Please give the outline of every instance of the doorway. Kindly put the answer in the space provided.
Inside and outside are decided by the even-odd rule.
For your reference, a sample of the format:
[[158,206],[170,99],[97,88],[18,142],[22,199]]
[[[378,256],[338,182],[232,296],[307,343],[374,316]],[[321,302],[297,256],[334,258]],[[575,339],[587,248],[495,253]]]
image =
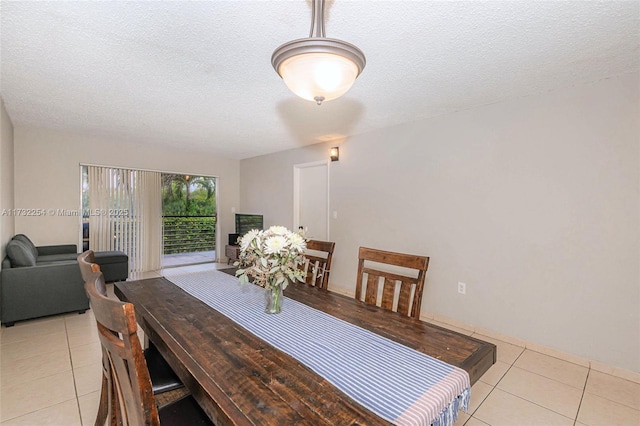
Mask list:
[[319,161],[308,163],[294,165],[294,229],[304,229],[306,238],[317,240],[327,241],[330,235],[329,230],[329,173],[330,161]]

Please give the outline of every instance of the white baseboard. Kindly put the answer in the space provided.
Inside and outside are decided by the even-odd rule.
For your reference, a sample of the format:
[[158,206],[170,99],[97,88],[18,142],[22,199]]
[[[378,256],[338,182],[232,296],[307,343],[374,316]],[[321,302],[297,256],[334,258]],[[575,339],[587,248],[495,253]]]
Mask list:
[[[437,314],[426,312],[422,312],[420,318],[422,320],[428,322],[434,321],[440,323],[464,334],[478,334],[528,349],[540,353],[560,359],[604,373],[640,384],[640,372],[636,372],[617,367],[614,367],[600,361],[592,360],[546,346],[513,337],[484,328],[471,325]],[[331,291],[350,297],[354,297],[354,292],[338,287],[332,286]]]
[[617,367],[614,367],[600,361],[592,360],[536,343],[516,338],[484,328],[471,325],[437,314],[423,313],[420,318],[428,322],[432,320],[456,328],[502,341],[534,351],[579,365],[604,373],[640,384],[640,372],[636,372]]

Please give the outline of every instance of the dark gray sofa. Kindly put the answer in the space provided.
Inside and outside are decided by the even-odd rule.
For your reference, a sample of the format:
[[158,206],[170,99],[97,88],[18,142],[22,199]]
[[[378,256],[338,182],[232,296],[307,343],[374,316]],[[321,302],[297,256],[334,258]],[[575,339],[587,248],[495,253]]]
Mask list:
[[[35,246],[26,235],[18,234],[6,246],[7,256],[3,259],[0,274],[0,321],[6,326],[11,326],[17,321],[76,311],[82,313],[90,307],[77,261],[77,245]],[[96,262],[100,265],[107,282],[124,281],[128,276],[128,256],[121,252],[95,252]]]

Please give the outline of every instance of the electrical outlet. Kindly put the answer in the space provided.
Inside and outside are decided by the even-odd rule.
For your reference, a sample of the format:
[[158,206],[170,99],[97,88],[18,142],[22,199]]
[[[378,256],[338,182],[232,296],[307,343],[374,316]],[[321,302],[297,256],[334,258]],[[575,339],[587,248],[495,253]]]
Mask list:
[[466,284],[462,282],[458,282],[458,293],[462,294],[466,294]]

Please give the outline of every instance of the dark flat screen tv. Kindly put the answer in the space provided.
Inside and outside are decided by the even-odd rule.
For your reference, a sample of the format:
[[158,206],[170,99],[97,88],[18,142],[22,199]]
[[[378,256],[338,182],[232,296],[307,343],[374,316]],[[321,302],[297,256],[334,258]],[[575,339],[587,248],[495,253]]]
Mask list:
[[263,215],[253,214],[245,214],[235,213],[235,225],[236,233],[241,236],[245,234],[250,230],[255,229],[262,230],[264,225],[263,224]]

